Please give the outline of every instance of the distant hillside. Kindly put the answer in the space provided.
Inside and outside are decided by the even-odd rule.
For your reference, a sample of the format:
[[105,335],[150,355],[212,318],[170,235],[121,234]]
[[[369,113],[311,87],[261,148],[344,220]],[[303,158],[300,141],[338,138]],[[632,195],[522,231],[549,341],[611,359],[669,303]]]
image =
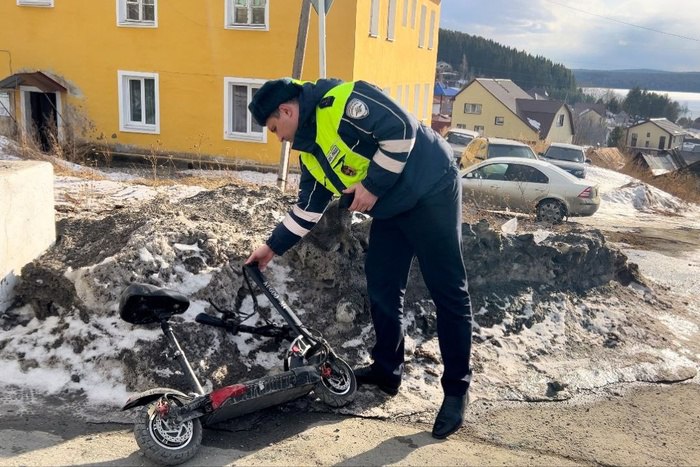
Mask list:
[[545,89],[553,95],[560,94],[564,96],[576,91],[576,82],[571,71],[562,65],[554,63],[550,60],[540,56],[534,56],[525,52],[501,45],[491,40],[456,31],[439,29],[438,60],[449,63],[457,74],[456,78],[467,80],[478,77],[510,79],[525,90],[536,88]]
[[573,71],[578,87],[594,87],[628,89],[638,86],[642,89],[659,91],[696,92],[700,93],[700,72],[671,72],[641,69],[635,70],[597,70],[575,69]]

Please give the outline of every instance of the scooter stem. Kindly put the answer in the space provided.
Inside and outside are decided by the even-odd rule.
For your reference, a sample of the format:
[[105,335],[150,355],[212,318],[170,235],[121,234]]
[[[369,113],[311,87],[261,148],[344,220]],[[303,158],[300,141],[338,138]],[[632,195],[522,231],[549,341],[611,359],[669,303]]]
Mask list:
[[175,351],[175,355],[181,367],[183,372],[198,395],[203,395],[204,391],[189,362],[181,348],[168,321],[162,319],[161,324],[161,329],[168,340],[170,345]]

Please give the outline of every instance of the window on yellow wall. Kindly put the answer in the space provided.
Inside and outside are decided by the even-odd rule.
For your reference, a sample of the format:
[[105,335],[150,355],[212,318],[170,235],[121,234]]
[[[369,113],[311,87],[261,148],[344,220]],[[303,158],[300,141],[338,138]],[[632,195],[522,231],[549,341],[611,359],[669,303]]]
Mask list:
[[561,114],[559,116],[558,114],[557,127],[563,127],[564,123],[565,114]]
[[54,5],[54,1],[52,0],[17,0],[17,5],[20,6],[30,6],[49,7],[53,7]]
[[370,28],[369,35],[372,37],[378,37],[379,33],[379,8],[380,4],[379,0],[372,0],[370,7]]
[[389,0],[388,10],[387,29],[387,39],[393,41],[395,37],[395,30],[396,8],[396,4],[397,0]]
[[419,119],[419,109],[420,101],[419,97],[420,93],[420,84],[416,84],[414,87],[414,95],[413,112],[417,119],[418,117]]
[[426,19],[427,9],[425,5],[421,5],[420,21],[419,28],[419,40],[418,47],[422,49],[425,45],[425,39]]
[[403,98],[402,94],[403,88],[401,85],[398,85],[397,88],[397,94],[396,99],[399,105],[403,105]]
[[408,23],[408,4],[410,0],[403,0],[403,6],[402,23],[402,27],[406,27]]
[[225,0],[225,28],[230,29],[251,29],[268,30],[269,26],[269,0]]
[[120,127],[120,131],[159,134],[159,97],[158,74],[154,73],[123,71],[118,71],[118,84]]
[[464,106],[464,113],[467,114],[481,114],[482,106],[481,104],[469,103],[465,103]]
[[416,22],[417,2],[417,1],[418,0],[412,0],[411,13],[411,28],[415,30]]
[[495,125],[499,126],[503,126],[504,124],[504,117],[500,116],[496,116],[494,122]]
[[431,11],[430,16],[429,36],[428,37],[428,49],[431,50],[434,48],[435,20],[436,18],[435,14],[435,11]]
[[430,84],[425,84],[424,86],[423,105],[423,118],[428,118],[432,113],[432,107],[430,101],[429,103],[430,91]]
[[118,22],[118,26],[139,27],[157,27],[157,0],[117,0]]
[[224,139],[231,140],[249,141],[266,143],[267,139],[267,132],[253,119],[248,107],[253,97],[266,80],[229,77],[224,79],[225,94],[224,111]]

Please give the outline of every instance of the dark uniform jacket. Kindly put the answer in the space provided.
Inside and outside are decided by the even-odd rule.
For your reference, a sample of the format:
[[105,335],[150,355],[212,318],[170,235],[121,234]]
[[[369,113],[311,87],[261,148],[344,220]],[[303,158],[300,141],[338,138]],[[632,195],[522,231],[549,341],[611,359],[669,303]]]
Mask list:
[[[368,214],[379,219],[389,218],[411,209],[424,196],[448,183],[457,175],[450,146],[434,131],[422,124],[376,87],[363,81],[346,83],[336,80],[320,80],[315,83],[304,83],[299,98],[299,125],[291,148],[301,151],[301,171],[298,202],[285,218],[274,230],[267,243],[276,254],[281,255],[291,247],[317,223],[333,196],[348,186],[340,180],[337,171],[343,167],[333,167],[330,162],[343,157],[334,150],[323,149],[319,143],[319,133],[333,131],[352,152],[369,160],[366,172],[357,176],[365,188],[379,198]],[[353,87],[347,99],[332,98],[327,95],[332,88],[340,85]],[[336,115],[337,128],[329,128],[330,120],[324,117],[326,113]],[[314,164],[304,164],[312,156]]]

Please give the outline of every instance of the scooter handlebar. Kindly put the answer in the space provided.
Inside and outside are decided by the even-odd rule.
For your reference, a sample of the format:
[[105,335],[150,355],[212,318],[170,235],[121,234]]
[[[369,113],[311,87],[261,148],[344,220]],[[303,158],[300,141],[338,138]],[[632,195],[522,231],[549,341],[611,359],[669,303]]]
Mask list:
[[198,323],[212,326],[226,328],[226,323],[222,319],[209,315],[205,313],[200,313],[195,317],[195,321]]

